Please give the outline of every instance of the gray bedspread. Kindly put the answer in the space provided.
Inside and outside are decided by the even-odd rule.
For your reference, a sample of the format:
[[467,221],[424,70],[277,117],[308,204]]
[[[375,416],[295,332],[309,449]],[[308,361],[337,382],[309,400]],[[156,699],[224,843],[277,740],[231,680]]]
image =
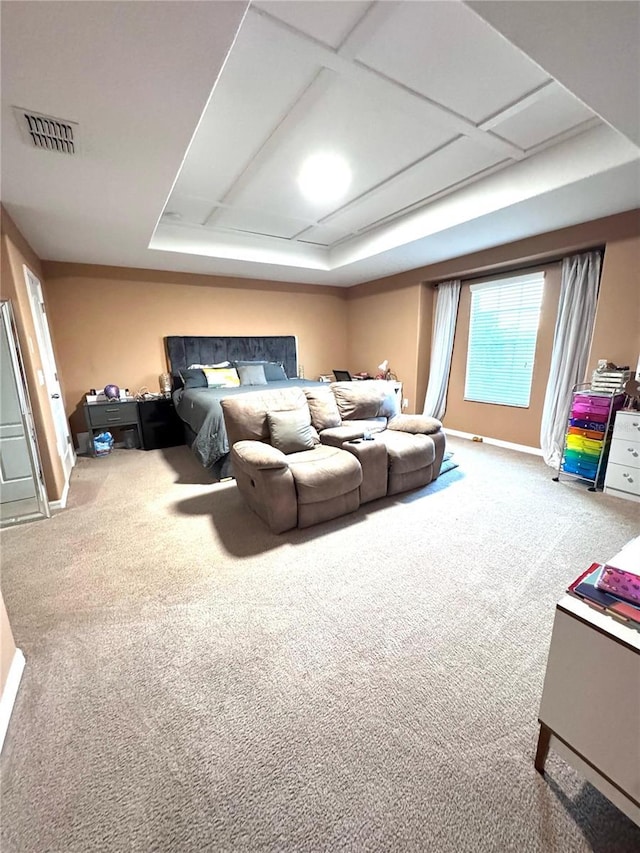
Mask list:
[[236,388],[213,388],[181,389],[174,392],[173,397],[176,411],[181,419],[187,423],[196,436],[191,448],[202,465],[207,468],[215,468],[221,459],[229,453],[229,447],[220,400],[225,397],[249,393],[294,386],[305,387],[321,384],[313,381],[302,379],[291,379],[273,382],[269,382],[267,386],[240,386]]

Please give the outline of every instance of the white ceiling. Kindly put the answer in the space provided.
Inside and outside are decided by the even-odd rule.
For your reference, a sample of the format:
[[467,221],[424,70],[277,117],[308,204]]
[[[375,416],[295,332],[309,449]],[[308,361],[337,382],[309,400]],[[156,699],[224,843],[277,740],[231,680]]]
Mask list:
[[[640,4],[596,2],[272,2],[245,2],[2,2],[2,201],[41,258],[346,286],[535,234],[640,206]],[[322,150],[336,151],[348,160],[354,176],[346,199],[314,205],[301,195],[295,179],[305,157]],[[74,156],[30,149],[18,131],[13,105],[79,122],[82,151]]]

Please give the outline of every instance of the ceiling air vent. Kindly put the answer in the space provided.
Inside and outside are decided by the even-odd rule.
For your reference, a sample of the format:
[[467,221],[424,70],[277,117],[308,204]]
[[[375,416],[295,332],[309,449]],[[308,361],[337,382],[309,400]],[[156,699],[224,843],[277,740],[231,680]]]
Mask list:
[[36,148],[68,154],[76,154],[79,150],[79,125],[74,122],[38,113],[20,108],[14,106],[14,111],[24,140],[29,145]]

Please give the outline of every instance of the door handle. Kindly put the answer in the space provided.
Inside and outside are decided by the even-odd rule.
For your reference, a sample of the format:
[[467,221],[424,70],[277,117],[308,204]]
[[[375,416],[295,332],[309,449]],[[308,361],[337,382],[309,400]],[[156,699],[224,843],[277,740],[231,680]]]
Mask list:
[[56,393],[52,394],[51,393],[51,398],[54,399],[58,399],[60,398],[60,394]]

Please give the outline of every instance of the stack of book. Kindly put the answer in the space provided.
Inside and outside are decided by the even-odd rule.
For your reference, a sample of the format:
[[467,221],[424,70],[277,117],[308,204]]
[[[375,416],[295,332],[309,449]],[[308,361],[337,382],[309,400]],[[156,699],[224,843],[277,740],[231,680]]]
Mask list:
[[568,587],[568,593],[584,601],[590,606],[640,630],[640,575],[606,564],[594,563]]

